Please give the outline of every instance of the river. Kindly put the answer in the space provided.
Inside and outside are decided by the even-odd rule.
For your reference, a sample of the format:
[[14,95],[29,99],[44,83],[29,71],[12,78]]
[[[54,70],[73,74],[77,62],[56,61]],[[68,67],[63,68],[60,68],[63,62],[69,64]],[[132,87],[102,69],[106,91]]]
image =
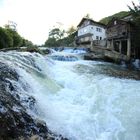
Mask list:
[[[20,80],[24,85],[28,84],[28,92],[26,91],[27,94],[31,95],[35,98],[37,102],[36,107],[36,111],[31,112],[36,114],[37,117],[45,121],[49,129],[53,132],[57,134],[61,134],[66,137],[70,140],[140,140],[140,80],[135,80],[122,78],[118,78],[101,73],[101,69],[113,67],[119,69],[116,65],[105,62],[93,61],[89,61],[83,60],[80,54],[84,52],[72,52],[66,51],[64,52],[55,52],[48,56],[43,56],[39,54],[35,53],[21,52],[12,52],[0,53],[0,61],[7,63],[11,67],[15,69],[20,76]],[[24,90],[20,88],[20,81],[17,86],[20,90]]]

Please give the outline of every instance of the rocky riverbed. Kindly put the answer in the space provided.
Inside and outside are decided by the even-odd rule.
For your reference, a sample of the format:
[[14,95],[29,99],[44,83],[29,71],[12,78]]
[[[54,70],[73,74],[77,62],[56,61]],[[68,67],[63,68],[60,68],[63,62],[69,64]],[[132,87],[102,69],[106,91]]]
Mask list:
[[19,76],[16,71],[6,64],[2,62],[0,62],[0,140],[66,140],[68,139],[61,137],[63,136],[58,136],[54,134],[47,128],[46,123],[41,120],[39,120],[31,113],[30,112],[35,110],[35,107],[36,101],[34,97],[30,96],[23,92],[24,91],[28,90],[28,85],[27,85],[20,83],[20,84],[24,90],[22,91],[19,90],[17,86],[20,81],[19,80]]
[[[101,65],[100,73],[103,74],[108,75],[114,77],[127,79],[131,79],[140,80],[140,71],[136,71],[124,68],[120,69],[118,69],[115,67],[109,67],[111,68],[103,67]],[[119,67],[118,65],[117,67]]]
[[[138,70],[133,70],[125,68],[119,65],[114,64],[106,62],[103,62],[103,63],[97,62],[97,65],[93,67],[95,68],[94,69],[91,67],[85,67],[85,65],[76,65],[76,69],[78,69],[78,70],[82,75],[86,70],[88,74],[89,73],[90,73],[94,75],[100,74],[103,75],[107,75],[111,77],[114,77],[124,79],[129,79],[140,80],[140,71]],[[94,65],[94,61],[93,60],[93,65]],[[104,64],[105,63],[106,63],[106,65]]]

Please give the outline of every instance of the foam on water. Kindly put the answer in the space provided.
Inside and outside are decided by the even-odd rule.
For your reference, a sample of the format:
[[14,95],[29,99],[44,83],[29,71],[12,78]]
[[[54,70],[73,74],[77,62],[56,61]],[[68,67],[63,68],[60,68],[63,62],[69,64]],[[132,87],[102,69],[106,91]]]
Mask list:
[[[98,71],[99,64],[109,65],[108,63],[100,62],[93,62],[81,60],[73,62],[63,62],[52,60],[49,58],[45,58],[40,55],[32,54],[16,53],[14,56],[10,55],[5,58],[10,65],[10,60],[12,60],[11,64],[17,66],[16,69],[20,75],[21,80],[26,83],[30,84],[30,89],[28,94],[32,95],[36,98],[39,111],[38,117],[45,120],[49,129],[58,134],[62,134],[63,135],[71,140],[139,140],[140,138],[140,95],[140,81],[122,79],[110,77],[105,75],[101,75]],[[33,66],[30,62],[32,60],[35,62]],[[33,58],[28,62],[28,57]],[[25,67],[21,67],[23,63]],[[22,58],[19,61],[18,57]]]
[[[54,131],[65,135],[73,140],[132,140],[130,139],[138,140],[140,137],[139,131],[139,127],[140,108],[139,110],[140,102],[140,82],[131,80],[125,80],[113,78],[101,75],[92,75],[92,73],[84,73],[83,75],[79,75],[77,70],[77,73],[73,72],[74,66],[81,62],[69,64],[65,63],[57,63],[52,70],[54,73],[54,79],[60,84],[64,86],[64,88],[60,90],[57,94],[48,94],[46,101],[46,108],[47,112],[44,112],[46,117],[45,119],[50,128]],[[87,61],[85,66],[86,68]]]

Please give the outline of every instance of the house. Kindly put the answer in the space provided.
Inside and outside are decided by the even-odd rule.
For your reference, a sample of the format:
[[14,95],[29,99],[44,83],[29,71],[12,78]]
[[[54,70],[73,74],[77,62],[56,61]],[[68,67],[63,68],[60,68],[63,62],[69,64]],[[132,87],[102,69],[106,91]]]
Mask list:
[[91,44],[91,45],[96,42],[99,43],[100,41],[105,39],[106,37],[106,31],[105,27],[106,27],[104,24],[100,23],[88,18],[84,17],[80,22],[77,27],[78,27],[78,31],[76,39],[76,44],[80,45],[81,44]]
[[107,48],[108,48],[115,51],[128,56],[129,58],[131,54],[131,27],[131,23],[128,21],[127,21],[120,19],[113,18],[109,24],[108,23],[106,32],[107,38]]
[[108,23],[106,32],[107,38],[107,48],[111,50],[112,50],[112,57],[114,57],[117,53],[118,55],[118,59],[120,56],[120,60],[122,58],[126,58],[123,60],[131,60],[129,59],[135,56],[134,44],[134,40],[133,42],[134,35],[136,31],[134,25],[132,21],[132,16],[129,15],[121,19],[114,18]]

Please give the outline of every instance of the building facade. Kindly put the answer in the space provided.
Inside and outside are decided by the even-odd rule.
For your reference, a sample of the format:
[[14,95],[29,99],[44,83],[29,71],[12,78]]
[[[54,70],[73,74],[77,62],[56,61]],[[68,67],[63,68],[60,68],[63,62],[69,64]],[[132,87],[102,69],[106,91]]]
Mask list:
[[115,51],[128,57],[128,58],[133,57],[134,53],[133,38],[134,34],[135,30],[134,32],[134,27],[130,19],[130,18],[125,17],[124,19],[117,19],[113,18],[112,21],[111,21],[108,23],[106,32],[107,38],[107,48],[113,50],[111,51]]
[[88,18],[83,18],[77,27],[78,27],[78,31],[76,39],[76,43],[79,44],[93,44],[95,40],[95,42],[100,42],[100,41],[105,39],[106,37],[106,31],[105,27],[106,27],[104,24],[100,23]]

